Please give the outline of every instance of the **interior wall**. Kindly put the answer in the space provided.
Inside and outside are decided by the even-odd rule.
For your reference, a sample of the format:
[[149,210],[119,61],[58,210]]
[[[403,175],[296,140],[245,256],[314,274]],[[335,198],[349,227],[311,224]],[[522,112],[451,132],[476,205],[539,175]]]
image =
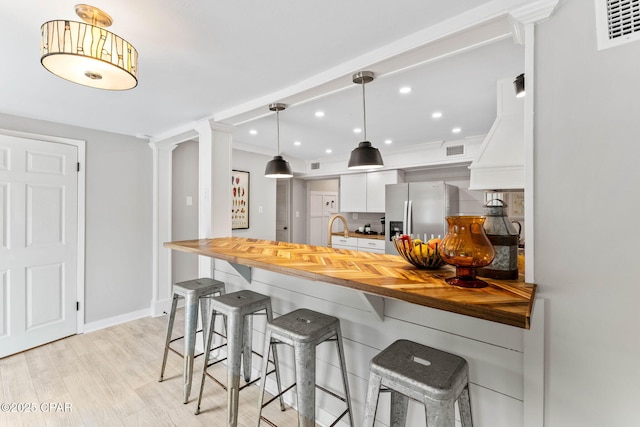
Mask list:
[[152,161],[151,150],[145,142],[133,137],[15,116],[0,114],[0,128],[29,133],[77,139],[86,141],[86,171],[85,310],[85,324],[149,308],[151,299],[152,245]]
[[307,244],[307,218],[308,214],[307,205],[307,181],[293,178],[291,182],[291,207],[292,211],[291,220],[291,243]]
[[232,231],[232,236],[246,237],[271,240],[275,240],[276,208],[276,180],[264,177],[265,164],[273,158],[271,157],[239,150],[233,150],[232,159],[232,169],[246,171],[250,172],[249,196],[249,229],[237,229]]
[[307,187],[308,191],[320,191],[335,192],[339,192],[339,178],[332,178],[328,179],[307,180]]
[[[264,167],[271,157],[239,150],[233,150],[232,159],[232,169],[250,172],[249,193],[249,228],[232,230],[232,235],[262,239],[275,240],[276,196],[276,180],[264,178]],[[196,141],[188,141],[178,145],[173,152],[173,212],[174,216],[172,224],[174,238],[184,239],[201,238],[205,236],[197,236],[198,186],[198,146]],[[174,269],[174,277],[181,274],[181,267],[172,262]],[[186,198],[189,194],[193,196],[193,206],[186,206]],[[184,264],[187,277],[194,277],[188,273],[192,269]],[[193,221],[194,228],[182,221]],[[174,251],[174,260],[179,259],[178,252]],[[194,257],[185,254],[189,259]]]
[[[178,144],[172,153],[172,240],[188,240],[203,237],[198,235],[198,209],[199,205],[198,178],[198,141],[187,141]],[[179,251],[171,251],[172,267],[172,283],[195,279],[198,273],[198,257]],[[189,206],[187,198],[191,198]]]
[[636,225],[640,202],[631,183],[640,182],[640,168],[636,165],[640,157],[638,107],[640,56],[640,41],[600,51],[596,48],[594,1],[568,0],[561,3],[552,17],[536,27],[535,130],[535,279],[541,296],[546,299],[545,388],[545,427],[598,426],[619,426],[637,424],[637,402],[640,371],[637,366],[640,353],[637,325],[640,288],[630,267],[636,264],[638,252]]

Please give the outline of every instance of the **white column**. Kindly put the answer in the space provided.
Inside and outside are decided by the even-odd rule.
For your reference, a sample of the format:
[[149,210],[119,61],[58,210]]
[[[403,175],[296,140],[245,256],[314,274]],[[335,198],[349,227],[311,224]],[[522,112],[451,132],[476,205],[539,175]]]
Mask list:
[[[231,187],[229,181],[231,176],[232,138],[233,127],[225,124],[205,121],[196,126],[199,137],[199,225],[198,230],[200,238],[225,237],[231,236]],[[210,257],[199,256],[199,277],[213,277],[213,271],[214,259]]]
[[172,294],[171,261],[171,251],[163,247],[164,242],[171,241],[172,183],[172,151],[176,148],[176,144],[153,142],[148,144],[152,148],[153,158],[153,259],[151,316],[158,316],[165,312],[169,312]]

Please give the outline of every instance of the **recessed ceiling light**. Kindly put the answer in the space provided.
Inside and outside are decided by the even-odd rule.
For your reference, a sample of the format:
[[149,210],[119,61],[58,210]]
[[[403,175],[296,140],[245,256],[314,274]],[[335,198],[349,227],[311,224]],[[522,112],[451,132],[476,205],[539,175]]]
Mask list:
[[407,86],[399,88],[399,93],[402,94],[407,94],[411,92],[412,90],[412,88],[408,86]]
[[391,139],[387,139],[383,142],[386,144],[391,144],[392,142],[392,140]]
[[301,142],[299,141],[294,141],[294,145],[296,146],[300,146],[301,144]]
[[354,128],[353,131],[355,133],[361,133],[362,131],[362,129],[360,128]]
[[257,135],[258,132],[256,131],[258,130],[252,129],[248,131],[250,132],[249,133],[252,135]]
[[328,154],[331,154],[332,152],[332,150],[331,149],[327,149],[324,151]]
[[324,117],[325,115],[326,114],[322,111],[316,111],[315,114],[316,117]]
[[432,118],[437,119],[437,118],[441,118],[442,116],[442,112],[437,111],[433,113],[432,114]]
[[454,133],[459,133],[461,132],[461,128],[457,127],[455,128],[453,128],[452,131]]

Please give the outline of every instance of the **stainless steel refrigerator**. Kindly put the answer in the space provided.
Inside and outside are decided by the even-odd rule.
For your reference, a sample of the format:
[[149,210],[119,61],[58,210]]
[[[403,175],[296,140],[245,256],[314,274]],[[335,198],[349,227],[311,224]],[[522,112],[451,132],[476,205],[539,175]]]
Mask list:
[[410,234],[421,239],[429,239],[431,235],[444,237],[447,231],[446,216],[459,214],[458,187],[439,181],[432,182],[416,182],[386,185],[385,194],[385,252],[389,254],[397,254],[391,238],[397,234]]

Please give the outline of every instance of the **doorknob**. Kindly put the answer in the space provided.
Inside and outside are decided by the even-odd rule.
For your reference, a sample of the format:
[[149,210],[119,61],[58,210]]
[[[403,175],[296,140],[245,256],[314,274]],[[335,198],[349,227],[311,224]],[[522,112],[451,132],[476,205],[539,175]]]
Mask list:
[[284,228],[283,226],[283,230],[287,230],[287,229],[286,225]]

